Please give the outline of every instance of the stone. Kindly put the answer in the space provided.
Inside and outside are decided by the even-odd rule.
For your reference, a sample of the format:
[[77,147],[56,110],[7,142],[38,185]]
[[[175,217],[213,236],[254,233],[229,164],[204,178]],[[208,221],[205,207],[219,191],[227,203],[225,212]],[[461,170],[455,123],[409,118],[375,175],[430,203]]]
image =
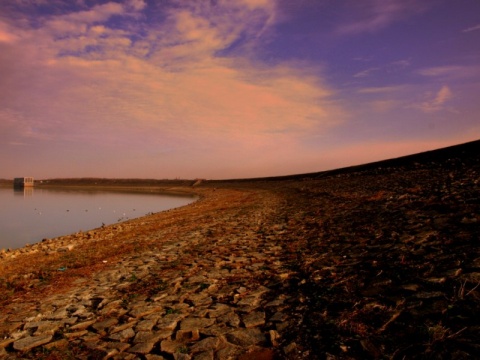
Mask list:
[[279,344],[279,340],[281,336],[280,335],[277,330],[269,330],[269,336],[271,344],[275,347],[277,347]]
[[157,322],[154,320],[145,320],[138,322],[135,327],[135,330],[138,331],[150,331]]
[[115,349],[119,351],[117,352],[122,352],[126,350],[131,347],[131,345],[127,343],[121,342],[117,342],[113,341],[115,342],[108,342],[104,345],[106,349]]
[[210,326],[214,324],[215,320],[214,319],[202,318],[186,318],[180,322],[180,329],[183,330],[196,330],[205,328]]
[[281,322],[285,321],[288,317],[288,315],[282,312],[277,312],[271,317],[270,317],[269,321],[274,322]]
[[223,323],[225,323],[230,326],[235,328],[240,326],[241,321],[239,316],[235,313],[232,311],[228,313],[217,318],[217,321]]
[[215,324],[207,328],[200,329],[199,331],[202,336],[222,336],[235,330],[235,328],[230,327],[223,323],[218,323],[220,324]]
[[68,339],[72,339],[84,336],[84,335],[88,334],[88,330],[79,330],[81,331],[71,332],[64,333],[64,336]]
[[49,350],[56,349],[64,349],[68,347],[69,341],[66,339],[59,339],[61,340],[54,341],[47,344],[43,345],[44,348]]
[[147,343],[138,343],[136,344],[132,347],[128,349],[127,348],[127,352],[139,354],[146,354],[150,353],[155,345],[155,343],[153,342],[149,342]]
[[250,328],[258,326],[261,326],[265,324],[265,312],[256,311],[251,313],[247,314],[242,317],[243,322],[246,328]]
[[206,351],[199,353],[195,354],[194,359],[195,360],[214,360],[214,351],[212,350],[210,351]]
[[66,326],[73,326],[78,320],[78,318],[76,317],[67,317],[63,319],[61,319],[61,323]]
[[145,354],[145,359],[148,360],[166,360],[163,356],[154,354],[147,354],[146,356]]
[[196,341],[200,339],[199,330],[197,329],[193,330],[178,330],[175,335],[175,339],[181,341]]
[[175,316],[171,317],[168,315],[164,318],[159,319],[156,325],[159,329],[164,329],[173,330],[177,327],[178,323],[178,322],[182,317]]
[[81,322],[74,325],[70,327],[70,330],[82,330],[86,329],[92,325],[96,323],[96,320],[90,320],[82,322]]
[[98,322],[94,323],[91,327],[95,330],[100,334],[105,335],[108,333],[109,328],[119,323],[118,319],[114,318],[108,318],[108,319]]
[[191,358],[191,356],[185,353],[179,352],[173,354],[174,356],[174,360],[190,360]]
[[133,328],[136,324],[136,321],[130,321],[123,324],[118,325],[111,328],[109,332],[110,334],[114,334],[125,330],[129,328]]
[[20,328],[23,324],[21,321],[15,322],[8,322],[3,319],[0,319],[0,337],[3,335],[8,335],[14,332]]
[[239,329],[225,335],[226,338],[230,343],[244,347],[255,345],[264,345],[266,342],[266,337],[259,328],[252,328],[250,329]]
[[285,354],[287,354],[287,355],[292,353],[297,350],[297,345],[294,341],[283,348]]
[[160,348],[162,352],[167,352],[165,353],[173,354],[177,352],[186,345],[183,341],[171,340],[163,340],[160,345]]
[[217,303],[210,309],[208,309],[208,317],[211,318],[216,318],[229,312],[231,312],[234,310],[229,306],[221,303]]
[[136,307],[129,312],[129,315],[136,318],[140,318],[153,313],[159,313],[163,311],[163,307],[162,306],[154,305],[156,306],[150,305],[146,305],[142,306]]
[[159,341],[160,340],[168,338],[173,334],[173,331],[168,329],[163,329],[161,330],[152,332],[150,331],[138,331],[135,336],[133,340],[134,343],[151,342],[155,343]]
[[5,338],[7,339],[0,340],[0,349],[3,349],[7,347],[16,340],[11,338]]
[[203,352],[209,352],[211,351],[212,353],[219,347],[220,341],[218,337],[208,337],[191,346],[191,349],[190,349],[193,354]]
[[50,342],[52,340],[53,336],[54,335],[48,334],[44,334],[46,335],[34,336],[29,336],[16,341],[13,343],[13,347],[15,350],[22,351],[27,351],[31,349],[45,344]]
[[242,347],[232,344],[227,343],[222,345],[220,349],[215,353],[215,358],[218,359],[238,359],[245,351]]
[[114,334],[110,335],[109,338],[110,339],[115,341],[124,342],[131,338],[135,337],[135,333],[132,328],[128,328],[124,330]]
[[245,298],[241,299],[237,302],[237,306],[245,308],[243,310],[248,312],[248,309],[254,309],[259,307],[261,300],[259,297],[255,296],[246,296]]

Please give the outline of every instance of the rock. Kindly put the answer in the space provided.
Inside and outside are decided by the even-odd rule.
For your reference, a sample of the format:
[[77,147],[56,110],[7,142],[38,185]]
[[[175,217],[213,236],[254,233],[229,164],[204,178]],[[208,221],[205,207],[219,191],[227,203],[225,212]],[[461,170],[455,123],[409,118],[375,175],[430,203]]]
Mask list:
[[132,347],[128,349],[127,348],[127,352],[138,354],[149,354],[155,345],[155,343],[153,342],[149,342],[147,343],[138,343],[136,344]]
[[250,329],[239,329],[225,335],[226,338],[230,343],[244,347],[255,345],[264,345],[266,342],[266,337],[261,330],[256,328]]
[[152,354],[147,354],[146,356],[145,354],[145,359],[148,360],[166,360],[163,356]]
[[132,328],[128,328],[124,330],[114,334],[110,335],[109,338],[110,339],[115,341],[124,342],[131,338],[135,337],[135,333]]
[[13,347],[15,350],[22,351],[27,351],[31,349],[48,343],[52,340],[53,336],[54,335],[48,334],[44,334],[46,335],[33,336],[29,336],[16,341],[13,343]]
[[108,332],[109,328],[119,323],[118,319],[114,318],[111,318],[92,324],[92,328],[102,335],[106,335]]
[[180,329],[183,330],[196,330],[205,328],[210,326],[214,324],[215,320],[214,319],[202,318],[186,318],[180,322]]
[[217,321],[224,323],[234,328],[240,326],[241,321],[239,316],[235,313],[232,311],[230,312],[225,314],[217,318]]
[[185,342],[181,341],[173,340],[163,340],[160,345],[160,348],[162,352],[167,352],[165,353],[173,354],[178,352],[185,347]]
[[198,342],[191,346],[191,349],[190,349],[193,354],[203,352],[207,352],[209,353],[214,351],[219,347],[220,341],[218,337],[208,337]]
[[150,331],[138,331],[135,336],[133,340],[134,343],[155,343],[159,341],[160,340],[168,338],[173,334],[173,331],[169,329],[163,329],[161,330],[152,332]]
[[149,331],[155,326],[156,322],[155,320],[142,320],[144,321],[140,321],[135,327],[135,330],[138,331]]
[[241,347],[233,344],[225,343],[227,344],[222,344],[221,348],[215,353],[215,358],[218,359],[238,359],[238,357],[244,353],[245,353],[245,350]]
[[61,340],[54,341],[47,344],[43,345],[44,348],[48,350],[55,349],[65,349],[68,347],[69,341],[66,339],[59,339]]
[[200,336],[198,328],[194,330],[178,330],[175,335],[175,340],[182,341],[195,341],[199,340]]
[[70,327],[70,330],[82,330],[86,329],[90,326],[96,323],[96,320],[90,320],[82,322],[81,322],[74,325]]
[[155,306],[151,305],[142,305],[137,307],[136,307],[129,312],[129,315],[136,318],[140,318],[153,313],[158,313],[162,311],[164,307],[156,305]]
[[271,344],[275,347],[277,347],[279,344],[280,334],[275,330],[269,330],[269,335]]
[[82,330],[74,332],[70,332],[64,333],[64,336],[69,340],[81,337],[87,334],[88,334],[88,330]]
[[264,325],[265,323],[265,312],[256,311],[249,314],[244,315],[242,318],[244,324],[246,328],[251,328]]

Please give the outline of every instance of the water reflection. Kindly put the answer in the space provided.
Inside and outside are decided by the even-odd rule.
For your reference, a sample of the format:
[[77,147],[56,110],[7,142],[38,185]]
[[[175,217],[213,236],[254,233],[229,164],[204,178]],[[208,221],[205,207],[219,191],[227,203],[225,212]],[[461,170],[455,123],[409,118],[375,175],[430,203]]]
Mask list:
[[0,248],[17,248],[40,241],[44,238],[50,238],[73,233],[79,231],[85,231],[106,225],[185,205],[196,199],[189,196],[168,195],[153,193],[135,193],[91,190],[49,189],[31,188],[15,189],[12,194],[12,188],[0,188]]
[[33,196],[34,190],[34,188],[32,187],[22,187],[24,188],[18,187],[14,187],[13,189],[14,193],[15,194],[13,195],[26,197]]

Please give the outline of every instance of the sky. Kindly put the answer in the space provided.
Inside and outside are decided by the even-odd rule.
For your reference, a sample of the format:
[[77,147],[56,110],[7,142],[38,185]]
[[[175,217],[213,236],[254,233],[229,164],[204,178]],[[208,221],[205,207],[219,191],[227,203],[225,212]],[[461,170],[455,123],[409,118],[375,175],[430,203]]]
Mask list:
[[211,179],[245,178],[308,173],[386,159],[480,139],[480,0],[121,0],[0,0],[0,178],[32,176],[38,179],[77,177],[184,179],[204,178]]

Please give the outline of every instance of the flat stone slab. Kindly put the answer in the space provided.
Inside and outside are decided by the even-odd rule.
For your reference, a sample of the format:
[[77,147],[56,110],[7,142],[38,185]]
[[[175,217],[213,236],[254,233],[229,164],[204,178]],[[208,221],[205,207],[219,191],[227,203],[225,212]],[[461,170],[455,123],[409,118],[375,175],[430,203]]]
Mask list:
[[227,334],[226,335],[226,339],[231,343],[242,347],[246,347],[254,345],[262,345],[266,343],[266,337],[260,329],[254,328],[249,329],[240,329]]
[[181,348],[182,348],[186,345],[183,341],[171,340],[163,340],[160,345],[162,353],[163,352],[167,352],[165,353],[173,354],[179,352]]
[[155,344],[154,342],[150,342],[148,343],[138,343],[129,349],[127,349],[127,352],[139,354],[146,354],[150,353],[153,348]]
[[165,339],[171,336],[173,332],[172,330],[167,329],[163,329],[159,331],[139,331],[137,332],[133,341],[135,343],[155,343],[159,341],[160,340]]
[[45,344],[50,342],[52,340],[53,336],[54,335],[48,334],[44,335],[36,336],[31,336],[23,338],[14,342],[12,347],[16,350],[21,351],[26,351],[31,349]]
[[182,320],[180,324],[180,329],[183,330],[191,330],[202,329],[210,326],[214,324],[215,320],[214,319],[200,318],[187,318],[183,320]]
[[98,322],[92,325],[92,328],[96,330],[97,332],[102,333],[107,331],[110,327],[114,326],[119,323],[118,319],[114,318],[110,318],[103,321],[99,322]]
[[243,322],[246,328],[250,328],[258,326],[261,326],[265,324],[265,313],[263,312],[257,311],[251,313],[244,316],[243,317]]
[[213,351],[214,351],[219,347],[220,341],[218,337],[208,337],[194,344],[191,348],[192,353],[208,352]]

